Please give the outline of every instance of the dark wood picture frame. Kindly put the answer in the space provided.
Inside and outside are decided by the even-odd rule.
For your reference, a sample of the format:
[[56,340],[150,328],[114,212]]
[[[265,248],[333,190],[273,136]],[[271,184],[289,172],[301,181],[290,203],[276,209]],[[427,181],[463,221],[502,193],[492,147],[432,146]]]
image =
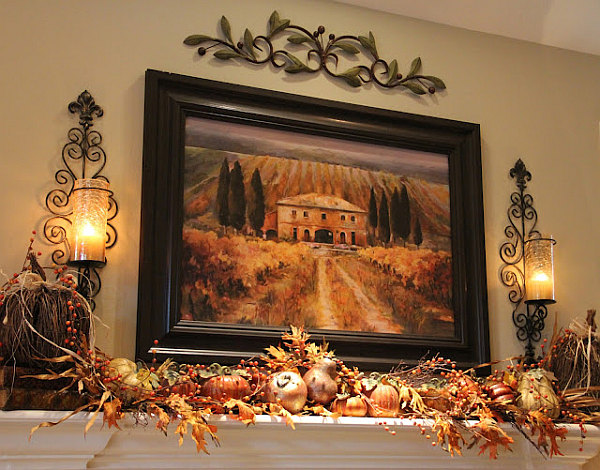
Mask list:
[[[179,320],[183,210],[183,173],[186,118],[191,116],[430,152],[448,154],[450,194],[453,284],[452,293],[456,334],[454,338],[421,338],[342,331],[327,334],[326,339],[339,358],[369,370],[386,370],[400,362],[413,363],[423,356],[437,354],[456,360],[462,368],[489,361],[489,347],[479,124],[469,123],[354,105],[217,82],[148,69],[146,74],[139,288],[136,355],[142,360],[151,360],[153,348],[159,356],[173,357],[178,361],[233,363],[260,353],[271,344],[277,344],[283,328],[252,326]],[[317,330],[312,339],[319,341],[323,335]]]

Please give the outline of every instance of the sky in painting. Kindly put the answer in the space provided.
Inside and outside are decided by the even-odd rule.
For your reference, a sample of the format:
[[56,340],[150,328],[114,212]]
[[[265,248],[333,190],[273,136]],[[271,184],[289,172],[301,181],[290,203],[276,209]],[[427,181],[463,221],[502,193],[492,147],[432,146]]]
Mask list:
[[439,154],[332,138],[247,125],[190,117],[186,121],[186,146],[209,148],[252,155],[265,155],[289,158],[299,158],[368,169],[384,170],[396,174],[415,177],[438,183],[448,184],[448,157],[444,154]]

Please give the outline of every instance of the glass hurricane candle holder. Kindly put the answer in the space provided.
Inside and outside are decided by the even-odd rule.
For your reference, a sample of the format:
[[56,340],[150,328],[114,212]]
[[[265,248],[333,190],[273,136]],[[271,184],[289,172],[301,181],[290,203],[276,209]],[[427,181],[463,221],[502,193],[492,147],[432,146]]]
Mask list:
[[76,179],[72,195],[73,201],[73,216],[70,258],[70,263],[90,262],[105,263],[105,255],[107,215],[110,195],[109,184],[105,180],[99,179],[83,178],[85,179]]
[[536,238],[527,240],[525,244],[524,258],[525,266],[525,302],[530,303],[555,303],[554,284],[553,249],[556,242],[553,238]]

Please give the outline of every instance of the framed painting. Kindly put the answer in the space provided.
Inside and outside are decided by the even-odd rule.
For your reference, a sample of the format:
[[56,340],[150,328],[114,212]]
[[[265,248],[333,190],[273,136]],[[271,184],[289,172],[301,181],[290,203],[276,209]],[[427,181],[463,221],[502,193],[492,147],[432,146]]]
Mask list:
[[292,325],[303,326],[318,340],[324,336],[339,357],[362,367],[385,370],[401,362],[411,363],[428,354],[454,358],[461,366],[475,365],[489,360],[479,125],[415,115],[269,91],[149,70],[146,76],[141,237],[137,356],[148,360],[152,351],[186,361],[230,363],[259,354]]

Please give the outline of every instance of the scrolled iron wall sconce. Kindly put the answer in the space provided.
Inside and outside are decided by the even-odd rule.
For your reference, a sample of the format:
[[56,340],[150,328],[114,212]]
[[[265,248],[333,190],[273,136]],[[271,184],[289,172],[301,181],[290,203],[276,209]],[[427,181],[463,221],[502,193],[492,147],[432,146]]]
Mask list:
[[101,280],[98,269],[106,264],[105,249],[113,247],[117,240],[117,231],[111,222],[118,214],[118,206],[113,194],[109,189],[109,180],[101,174],[106,164],[106,155],[101,145],[103,136],[97,131],[92,129],[94,119],[103,116],[103,109],[96,104],[91,94],[86,90],[67,106],[70,113],[79,115],[79,127],[72,127],[67,134],[69,140],[62,149],[62,159],[65,168],[56,171],[55,180],[60,186],[48,193],[45,200],[46,207],[52,215],[45,221],[42,233],[46,240],[56,246],[50,257],[56,265],[69,265],[78,269],[77,291],[88,299],[94,309],[95,305],[93,299],[101,290]]
[[[500,257],[503,263],[500,273],[502,283],[509,288],[508,298],[513,305],[512,319],[517,331],[517,338],[525,343],[525,360],[529,363],[536,362],[535,351],[535,343],[540,341],[548,313],[547,304],[555,303],[554,290],[553,248],[556,243],[552,238],[543,236],[537,229],[538,214],[533,206],[533,197],[526,192],[527,184],[532,177],[522,160],[518,159],[514,166],[510,171],[510,177],[516,180],[517,191],[513,192],[510,197],[511,204],[507,212],[509,223],[503,231],[508,239],[500,248]],[[525,312],[521,312],[520,307],[525,302]]]

